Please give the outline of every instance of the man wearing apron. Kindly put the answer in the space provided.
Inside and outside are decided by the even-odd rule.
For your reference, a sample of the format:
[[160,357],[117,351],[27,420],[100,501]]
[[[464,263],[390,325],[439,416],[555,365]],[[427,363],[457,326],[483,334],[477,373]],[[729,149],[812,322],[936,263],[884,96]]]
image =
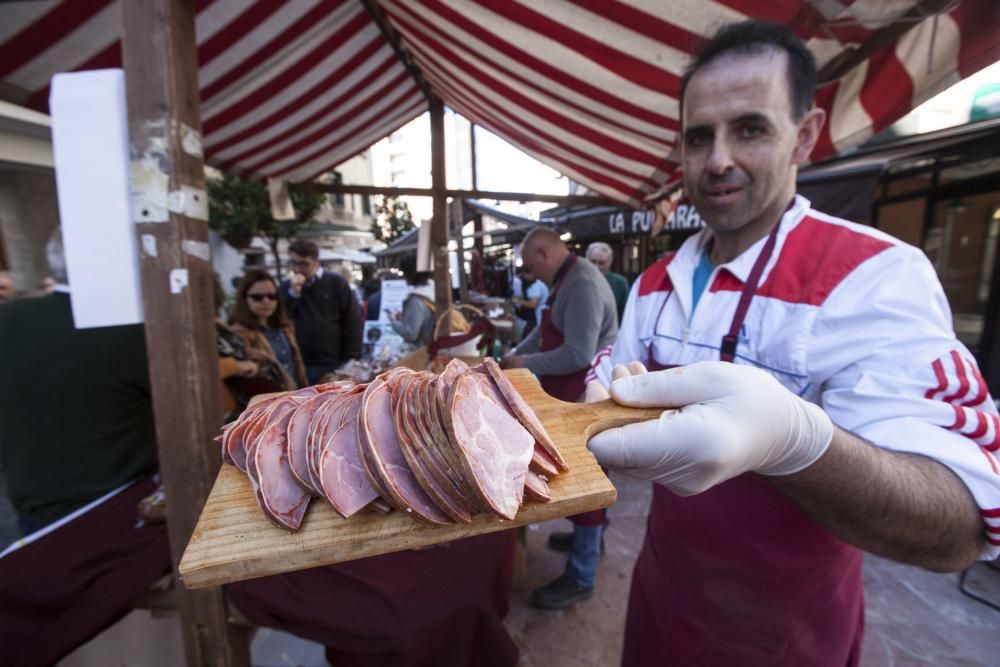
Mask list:
[[[554,231],[542,227],[532,230],[525,238],[521,247],[522,265],[551,288],[538,328],[530,333],[504,362],[505,367],[526,367],[536,375],[547,393],[561,400],[575,403],[583,394],[591,360],[598,350],[608,345],[617,333],[617,315],[613,294],[605,278],[596,267],[573,254]],[[563,608],[592,596],[606,517],[604,509],[571,517],[574,527],[566,572],[551,583],[535,591],[532,597],[533,605],[547,609]]]
[[[614,346],[595,357],[594,375],[621,404],[672,407],[658,419],[611,430],[592,438],[588,445],[603,465],[655,483],[645,542],[634,570],[625,634],[623,665],[858,665],[863,632],[862,550],[940,571],[957,570],[1000,553],[1000,419],[970,352],[952,334],[949,307],[933,269],[922,252],[882,233],[816,212],[794,191],[797,167],[808,158],[822,129],[825,112],[812,108],[816,64],[798,39],[787,29],[752,20],[726,27],[704,47],[682,80],[682,160],[685,190],[708,227],[645,271],[632,290]],[[639,361],[656,371],[611,381],[616,367]]]

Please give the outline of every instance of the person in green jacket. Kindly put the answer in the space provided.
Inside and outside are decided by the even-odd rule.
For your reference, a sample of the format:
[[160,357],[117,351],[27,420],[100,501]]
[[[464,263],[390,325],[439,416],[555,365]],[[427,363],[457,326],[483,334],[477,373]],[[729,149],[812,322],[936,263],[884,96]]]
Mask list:
[[606,242],[594,242],[589,245],[586,252],[586,259],[597,267],[607,280],[615,297],[618,319],[620,324],[629,294],[630,288],[627,279],[620,274],[612,272],[613,250]]

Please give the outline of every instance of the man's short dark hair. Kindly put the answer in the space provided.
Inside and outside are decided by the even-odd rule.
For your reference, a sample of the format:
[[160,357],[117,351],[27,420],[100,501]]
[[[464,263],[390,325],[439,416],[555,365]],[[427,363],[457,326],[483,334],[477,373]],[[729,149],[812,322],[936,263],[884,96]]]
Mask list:
[[289,246],[289,252],[304,257],[318,259],[319,255],[319,250],[317,244],[310,240],[302,238],[296,238]]
[[696,52],[693,62],[686,68],[681,81],[680,103],[682,109],[684,96],[688,83],[695,73],[719,57],[726,54],[756,55],[771,50],[784,51],[788,57],[788,69],[787,74],[793,120],[799,121],[812,106],[815,94],[817,76],[815,59],[803,42],[786,26],[762,20],[748,20],[724,26]]

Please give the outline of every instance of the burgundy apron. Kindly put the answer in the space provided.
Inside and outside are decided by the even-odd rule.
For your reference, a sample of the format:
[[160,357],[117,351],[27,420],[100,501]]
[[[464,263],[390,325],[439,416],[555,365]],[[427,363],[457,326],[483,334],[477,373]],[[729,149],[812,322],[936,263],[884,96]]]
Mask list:
[[[635,568],[629,600],[622,664],[626,667],[661,665],[859,665],[864,620],[862,552],[838,539],[759,475],[747,473],[686,499],[654,484],[646,537]],[[774,249],[777,225],[770,235],[745,284],[728,334],[721,340],[720,359],[732,362],[735,355],[739,332],[762,273]],[[655,360],[651,341],[646,364],[651,372],[671,367]]]
[[[552,311],[559,288],[565,276],[578,260],[575,255],[571,255],[560,268],[555,277],[554,284],[546,303],[547,307],[543,309],[539,330],[539,352],[547,352],[558,348],[563,345],[565,339],[562,332],[555,326],[552,315]],[[540,378],[541,387],[550,395],[557,399],[569,402],[576,402],[584,393],[586,386],[586,376],[589,371],[589,366],[566,375],[547,375]],[[568,517],[574,524],[588,526],[603,526],[606,522],[606,510],[602,509]]]

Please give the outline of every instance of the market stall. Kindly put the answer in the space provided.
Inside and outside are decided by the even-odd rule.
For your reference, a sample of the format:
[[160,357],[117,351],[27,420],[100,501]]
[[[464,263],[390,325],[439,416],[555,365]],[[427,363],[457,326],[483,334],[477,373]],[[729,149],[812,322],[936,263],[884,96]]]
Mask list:
[[[573,13],[564,3],[524,4],[385,1],[252,4],[166,0],[115,3],[66,1],[6,5],[0,40],[0,93],[6,100],[45,111],[51,76],[57,72],[124,66],[127,79],[132,162],[150,168],[157,178],[132,181],[133,193],[164,204],[162,220],[140,207],[133,211],[138,234],[154,237],[158,251],[140,257],[161,470],[169,497],[168,522],[175,568],[191,535],[220,465],[211,441],[220,412],[210,312],[210,262],[190,247],[207,242],[207,225],[195,207],[165,206],[175,192],[204,196],[203,161],[261,177],[305,183],[429,109],[433,146],[432,187],[418,192],[434,196],[432,238],[438,305],[450,305],[448,198],[490,198],[490,193],[449,190],[445,181],[444,104],[601,195],[634,208],[657,200],[676,178],[678,76],[690,52],[717,23],[751,13],[793,26],[819,57],[823,84],[818,102],[832,118],[816,150],[816,159],[848,147],[883,127],[948,82],[967,75],[997,58],[1000,42],[995,4],[986,0],[953,3],[924,0],[896,3],[880,14],[867,3],[702,3],[686,12],[616,2]],[[230,630],[223,591],[215,588],[179,592],[189,664],[247,664],[247,649]],[[306,186],[333,192],[362,192],[353,186]],[[568,205],[573,198],[532,197]],[[184,270],[183,289],[170,276]]]

